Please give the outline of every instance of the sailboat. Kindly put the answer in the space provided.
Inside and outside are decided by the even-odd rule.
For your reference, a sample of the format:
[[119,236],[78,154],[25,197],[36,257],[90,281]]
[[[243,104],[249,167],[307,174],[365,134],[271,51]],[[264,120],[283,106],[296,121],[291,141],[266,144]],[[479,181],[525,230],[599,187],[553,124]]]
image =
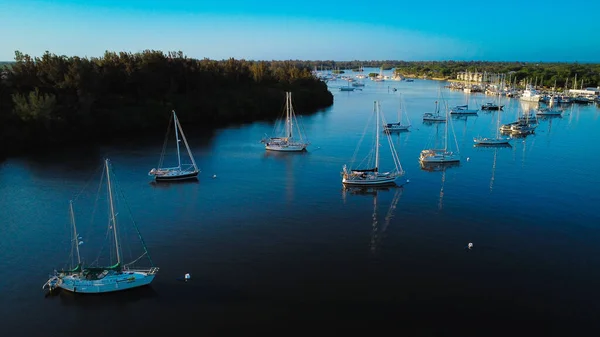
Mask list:
[[[111,256],[115,257],[116,263],[106,266],[84,266],[80,253],[79,246],[83,244],[82,238],[77,230],[72,200],[69,204],[70,215],[72,230],[72,244],[76,258],[76,265],[68,270],[56,271],[42,287],[44,289],[48,288],[50,291],[59,288],[76,293],[102,293],[120,291],[150,284],[160,268],[154,266],[137,226],[133,224],[142,244],[144,252],[137,258],[128,263],[124,263],[121,242],[121,236],[123,232],[117,219],[115,193],[113,174],[109,159],[105,159],[101,182],[106,181],[108,208],[108,223],[107,240],[112,241]],[[148,259],[151,267],[142,269],[133,269],[133,264],[138,262],[145,255]]]
[[423,117],[423,121],[426,122],[446,122],[446,116],[444,116],[440,115],[438,101],[435,101],[436,108],[434,113],[429,113],[431,112],[424,113]]
[[403,110],[404,107],[402,103],[402,97],[400,93],[400,104],[398,110],[398,122],[396,123],[390,123],[384,124],[384,131],[389,132],[408,131],[411,125],[410,126],[410,121],[409,119],[407,124],[402,124],[402,120]]
[[461,115],[477,115],[479,110],[477,109],[469,109],[469,94],[467,94],[467,104],[463,105],[458,105],[450,109],[450,114]]
[[[419,159],[422,164],[445,163],[460,162],[460,155],[448,150],[448,123],[445,123],[444,149],[435,149],[437,148],[427,149],[421,151]],[[448,110],[446,107],[446,119],[448,116]],[[455,138],[456,147],[458,152],[458,145]],[[436,134],[437,136],[437,129]],[[454,129],[453,132],[454,135]]]
[[[403,176],[404,172],[401,166],[399,157],[395,149],[393,142],[389,133],[386,133],[395,167],[393,171],[383,172],[379,172],[380,148],[380,104],[375,100],[373,112],[376,116],[376,127],[374,147],[375,156],[374,157],[374,163],[366,158],[362,161],[368,161],[368,167],[364,168],[349,168],[344,164],[342,173],[342,183],[346,185],[376,185],[393,184],[397,178]],[[358,151],[361,142],[358,143],[356,151]],[[371,159],[373,150],[367,158]],[[351,162],[354,163],[354,157]],[[355,152],[355,158],[357,152]]]
[[[511,138],[506,136],[502,136],[500,133],[500,114],[501,110],[497,111],[496,133],[495,137],[475,137],[474,140],[475,145],[487,146],[502,145],[509,144]],[[498,96],[500,101],[500,96]]]
[[305,151],[310,142],[305,141],[298,126],[297,130],[299,138],[296,140],[293,135],[294,125],[298,125],[292,104],[292,92],[286,92],[285,124],[285,130],[283,135],[279,137],[272,137],[263,139],[262,141],[265,145],[266,150],[277,151],[295,152],[300,151]]
[[[173,117],[172,121],[170,121],[158,166],[157,168],[153,168],[148,174],[154,177],[155,181],[174,181],[190,179],[197,179],[199,171],[187,141],[180,123],[174,110],[172,111]],[[177,154],[177,167],[164,168],[162,167],[166,149],[171,123],[175,124],[174,125]],[[181,139],[178,138],[180,134],[186,148],[191,163],[182,165],[180,149],[180,145]]]

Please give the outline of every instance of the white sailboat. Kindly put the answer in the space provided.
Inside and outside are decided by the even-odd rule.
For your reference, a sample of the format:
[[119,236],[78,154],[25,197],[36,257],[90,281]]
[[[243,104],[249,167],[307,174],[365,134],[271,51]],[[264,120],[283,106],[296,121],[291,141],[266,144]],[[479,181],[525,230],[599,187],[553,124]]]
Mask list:
[[477,115],[479,110],[477,109],[469,109],[469,94],[467,94],[467,104],[463,105],[458,105],[450,109],[450,114],[461,115]]
[[[148,174],[154,177],[155,181],[174,181],[190,179],[197,179],[199,171],[187,141],[180,123],[174,110],[172,111],[173,115],[172,121],[170,121],[158,166],[157,168],[153,168]],[[178,166],[165,168],[162,167],[169,135],[171,122],[174,124],[175,135],[177,154]],[[180,149],[180,141],[183,140],[185,146],[191,163],[186,164],[182,164]],[[179,138],[180,133],[182,139]]]
[[446,116],[444,116],[440,115],[438,101],[435,101],[436,108],[434,113],[429,113],[431,112],[424,113],[423,117],[423,121],[426,122],[446,122]]
[[[142,244],[144,252],[137,258],[128,263],[124,263],[120,236],[123,232],[117,219],[116,206],[113,183],[113,174],[109,160],[105,159],[101,182],[106,179],[108,208],[108,229],[106,238],[113,243],[111,255],[115,257],[116,261],[111,262],[109,266],[85,266],[80,255],[79,246],[83,244],[82,238],[77,230],[72,200],[70,204],[70,216],[72,228],[72,243],[76,257],[76,265],[69,270],[56,271],[42,287],[43,289],[47,288],[51,291],[58,288],[77,293],[102,293],[120,291],[150,284],[160,268],[154,266],[137,226],[133,224]],[[149,259],[150,268],[136,269],[131,266],[145,256]]]
[[[374,113],[376,116],[376,127],[374,147],[374,159],[371,151],[368,157],[363,160],[368,166],[364,168],[349,168],[344,164],[342,173],[342,183],[346,185],[376,185],[393,184],[397,178],[403,176],[405,172],[402,169],[399,158],[392,140],[388,132],[386,135],[395,167],[392,171],[384,172],[379,172],[380,149],[380,105],[376,100],[374,103]],[[351,161],[353,166],[362,138],[357,147],[354,157]]]
[[[460,156],[458,152],[458,144],[454,136],[457,150],[457,153],[448,150],[448,124],[451,123],[451,119],[448,123],[445,124],[444,148],[438,148],[426,149],[421,151],[419,159],[422,164],[434,164],[447,163],[460,162]],[[446,118],[448,118],[448,110],[446,107]],[[452,134],[454,135],[454,129]],[[437,136],[437,129],[436,134]]]
[[[261,141],[265,144],[266,150],[277,151],[292,152],[305,151],[310,142],[305,141],[301,131],[294,112],[292,103],[291,92],[286,92],[285,124],[284,134],[282,136],[266,138]],[[299,139],[295,139],[293,133],[295,125],[296,127]]]
[[384,124],[384,131],[389,132],[393,132],[408,131],[411,125],[407,114],[406,116],[408,123],[403,125],[402,120],[403,112],[405,104],[402,104],[402,96],[400,93],[400,104],[398,110],[398,122],[394,123],[388,123]]
[[[475,145],[487,146],[504,145],[509,144],[511,138],[507,136],[500,135],[500,114],[502,110],[497,110],[496,133],[495,137],[475,137],[474,140]],[[498,96],[499,101],[501,96]],[[500,102],[497,103],[500,105]]]

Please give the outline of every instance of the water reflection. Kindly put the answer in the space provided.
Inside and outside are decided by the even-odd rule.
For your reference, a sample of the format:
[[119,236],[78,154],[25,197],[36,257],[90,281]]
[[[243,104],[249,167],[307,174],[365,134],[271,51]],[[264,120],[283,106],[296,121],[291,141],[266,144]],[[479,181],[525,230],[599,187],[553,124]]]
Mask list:
[[421,169],[426,171],[433,172],[442,172],[441,181],[441,186],[439,196],[438,209],[440,212],[443,208],[443,201],[445,181],[446,175],[446,171],[451,168],[460,166],[460,162],[454,162],[452,163],[421,163]]
[[303,157],[308,155],[309,151],[289,152],[269,151],[265,151],[263,158],[266,159],[273,159],[280,162],[283,162],[285,167],[285,181],[286,197],[286,201],[290,203],[294,201],[295,191],[295,173],[294,169],[296,160]]
[[152,186],[153,188],[162,189],[167,189],[180,185],[185,185],[189,184],[192,185],[196,185],[200,184],[199,178],[195,179],[180,180],[168,181],[162,181],[158,182],[154,180],[150,180],[148,184]]
[[[391,221],[394,217],[397,205],[402,195],[403,187],[395,184],[390,184],[390,185],[374,187],[352,187],[344,186],[342,192],[342,197],[345,204],[347,195],[362,196],[372,196],[373,200],[373,209],[371,217],[372,221],[371,225],[372,229],[371,232],[370,249],[371,253],[376,253],[383,239],[385,233]],[[379,220],[379,209],[378,200],[380,193],[391,192],[389,191],[394,190],[394,194],[381,224]]]

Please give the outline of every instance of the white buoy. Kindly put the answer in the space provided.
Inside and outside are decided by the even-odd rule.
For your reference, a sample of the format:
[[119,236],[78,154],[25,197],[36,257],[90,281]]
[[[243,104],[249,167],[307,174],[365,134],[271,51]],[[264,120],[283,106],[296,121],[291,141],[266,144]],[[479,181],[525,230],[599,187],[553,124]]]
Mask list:
[[191,275],[188,273],[186,273],[184,277],[184,278],[186,281],[191,279]]
[[470,157],[467,157],[466,160],[469,161],[470,161]]
[[211,177],[214,179],[218,176],[215,174]]
[[408,179],[407,178],[406,183],[409,183],[411,181]]
[[473,248],[473,243],[469,242],[471,243],[468,243],[468,248],[471,249]]

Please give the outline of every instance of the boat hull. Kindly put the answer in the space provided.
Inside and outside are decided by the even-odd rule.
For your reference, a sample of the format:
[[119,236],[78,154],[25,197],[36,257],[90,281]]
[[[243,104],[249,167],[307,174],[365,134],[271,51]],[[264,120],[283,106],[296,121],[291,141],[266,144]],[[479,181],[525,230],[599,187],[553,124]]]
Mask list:
[[345,185],[360,186],[386,185],[396,182],[397,176],[391,176],[389,177],[375,177],[363,179],[359,178],[343,178],[341,182]]
[[199,173],[199,171],[191,171],[193,172],[185,171],[170,171],[166,173],[161,175],[154,175],[154,179],[158,182],[175,181],[187,180],[196,179]]
[[391,126],[384,126],[384,131],[387,132],[393,132],[408,131],[410,126],[406,125],[395,125]]
[[510,138],[475,138],[473,142],[477,145],[502,145],[509,144],[510,140]]
[[306,144],[294,144],[282,145],[278,144],[274,145],[266,144],[265,149],[270,151],[291,152],[298,152],[305,151],[308,145]]
[[61,278],[56,287],[75,293],[86,293],[90,294],[95,293],[106,293],[126,290],[148,285],[152,282],[156,274],[149,272],[126,272],[116,275],[109,275],[99,280],[85,280],[70,276]]

